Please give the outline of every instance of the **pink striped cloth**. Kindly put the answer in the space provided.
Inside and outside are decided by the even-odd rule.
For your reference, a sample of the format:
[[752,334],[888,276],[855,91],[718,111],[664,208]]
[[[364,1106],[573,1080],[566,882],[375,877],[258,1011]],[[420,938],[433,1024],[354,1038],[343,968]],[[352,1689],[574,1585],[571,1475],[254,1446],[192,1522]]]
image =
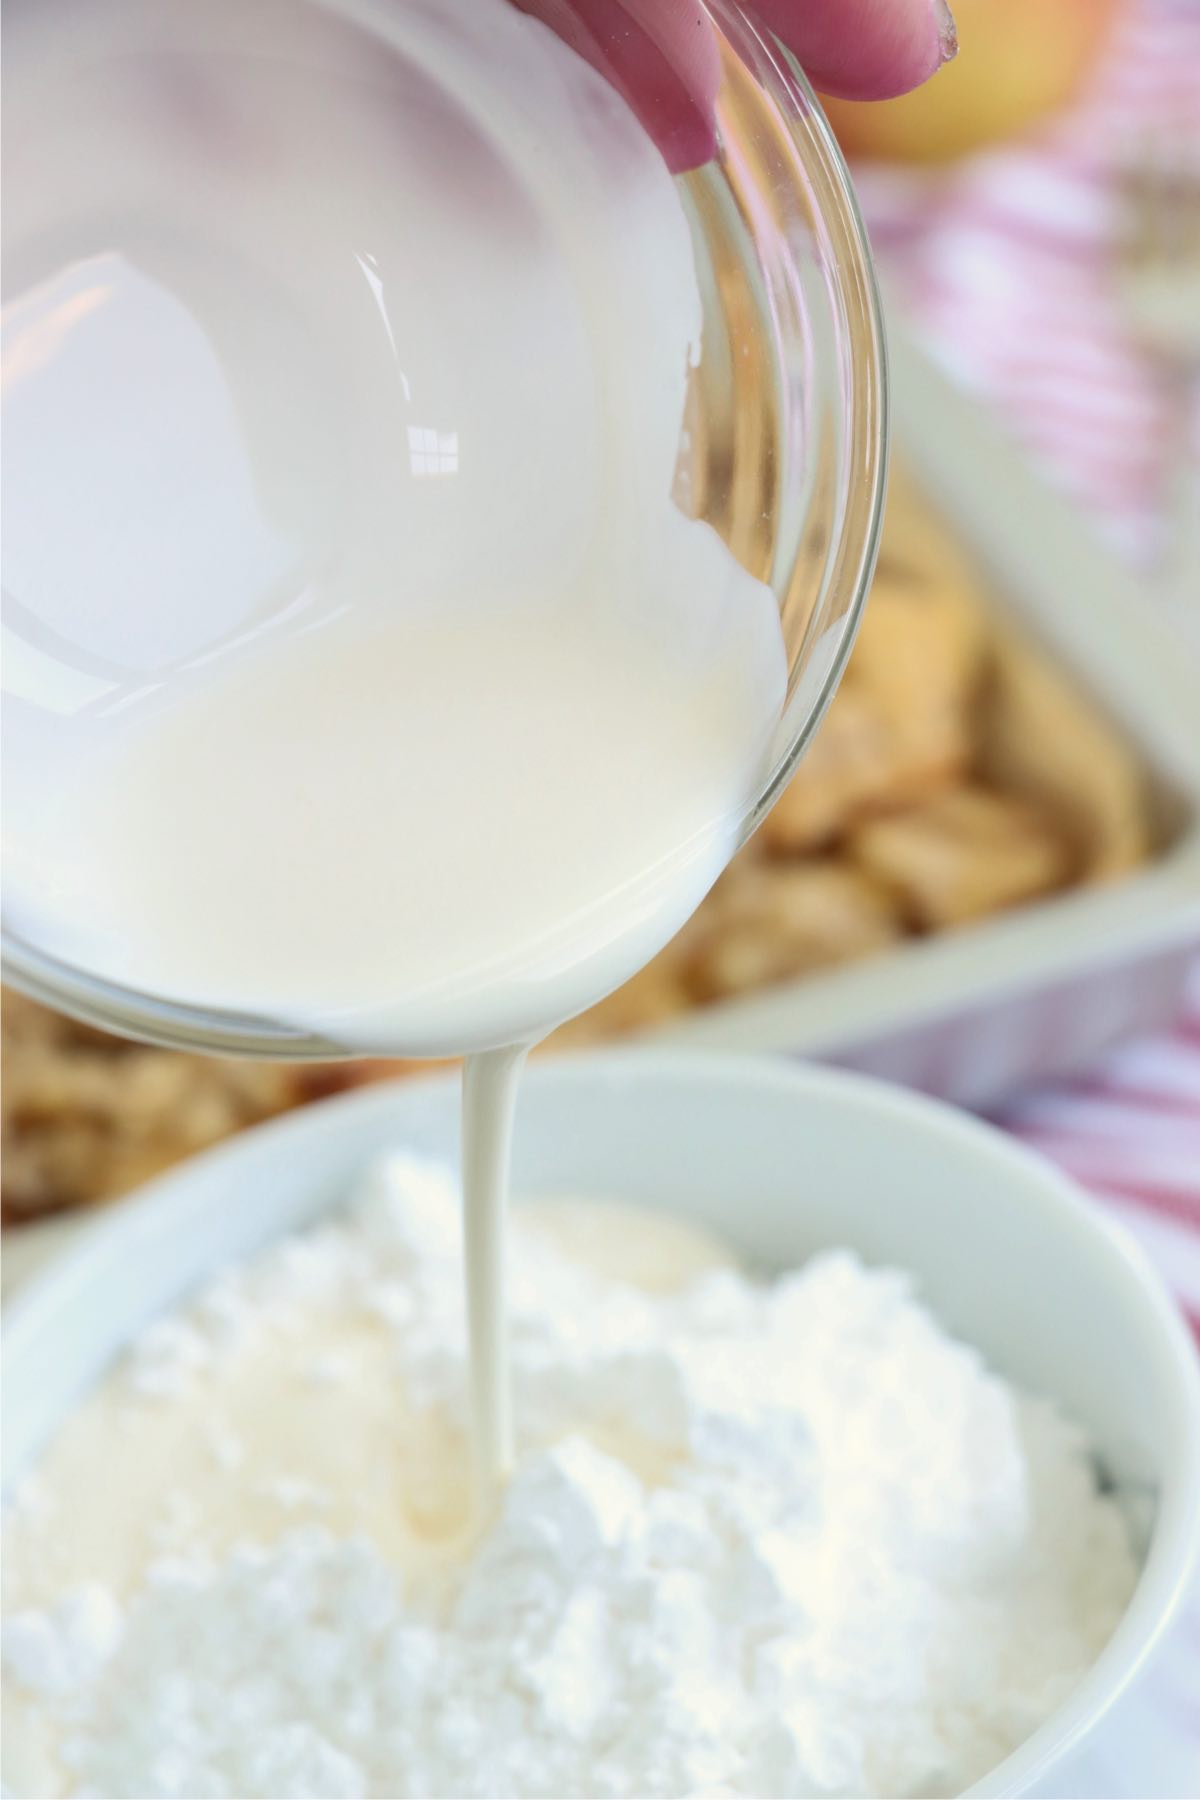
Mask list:
[[[933,176],[868,167],[856,171],[876,253],[898,283],[926,348],[997,411],[1047,477],[1089,510],[1117,551],[1141,562],[1154,556],[1170,484],[1171,396],[1123,327],[1110,271],[1122,217],[1117,178],[1148,133],[1170,128],[1200,156],[1200,0],[1131,0],[1105,68],[1073,113],[1038,135]],[[1029,1094],[1006,1109],[998,1122],[1062,1166],[1133,1234],[1168,1281],[1200,1341],[1200,956],[1172,1030],[1120,1050],[1084,1079]],[[1092,1795],[1200,1796],[1200,1591],[1194,1591],[1184,1617],[1126,1709],[1120,1734],[1101,1739],[1087,1772]]]
[[[1128,8],[1105,66],[1077,108],[1046,131],[935,174],[867,166],[855,170],[876,252],[899,288],[925,344],[955,375],[996,408],[1046,476],[1086,507],[1119,551],[1139,561],[1152,557],[1170,483],[1171,397],[1124,327],[1111,275],[1122,220],[1117,178],[1150,131],[1170,130],[1200,158],[1200,0],[1135,0]],[[1031,1095],[1004,1113],[1002,1124],[1058,1161],[1134,1232],[1174,1289],[1200,1339],[1200,959],[1173,1031],[1122,1050],[1083,1081]]]
[[1123,326],[1112,279],[1113,257],[1125,222],[1118,178],[1152,134],[1169,134],[1183,155],[1193,154],[1200,174],[1200,4],[1195,0],[1131,0],[1105,66],[1076,110],[1040,134],[930,177],[876,167],[855,169],[876,253],[900,282],[931,348],[965,383],[995,403],[1026,448],[1063,489],[1094,512],[1099,529],[1135,559],[1152,554],[1162,519],[1175,399]]
[[1196,961],[1182,999],[1182,1013],[1171,1032],[1121,1048],[1085,1079],[1028,1095],[1005,1111],[999,1122],[1063,1167],[1135,1235],[1175,1292],[1196,1337],[1200,1342],[1200,960]]

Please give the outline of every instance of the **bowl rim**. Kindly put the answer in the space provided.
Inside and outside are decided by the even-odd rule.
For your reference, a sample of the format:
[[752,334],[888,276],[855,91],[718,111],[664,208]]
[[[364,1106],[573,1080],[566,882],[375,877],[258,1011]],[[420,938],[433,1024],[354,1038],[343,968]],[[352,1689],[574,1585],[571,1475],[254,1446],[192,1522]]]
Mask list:
[[[610,1088],[615,1106],[629,1082],[693,1083],[699,1092],[774,1094],[789,1101],[871,1112],[955,1142],[969,1153],[1000,1162],[1043,1205],[1088,1238],[1144,1316],[1152,1360],[1149,1373],[1160,1385],[1170,1420],[1170,1456],[1162,1481],[1155,1521],[1137,1585],[1115,1632],[1079,1685],[1035,1732],[967,1791],[963,1799],[1025,1793],[1101,1719],[1139,1673],[1180,1607],[1197,1554],[1200,1511],[1200,1366],[1184,1322],[1159,1275],[1127,1231],[1094,1208],[1080,1188],[1040,1155],[989,1124],[928,1096],[855,1072],[774,1058],[638,1048],[574,1053],[536,1064],[525,1079],[568,1095],[581,1084]],[[36,1358],[38,1337],[64,1305],[83,1300],[107,1268],[123,1267],[156,1242],[174,1236],[206,1188],[236,1175],[240,1167],[292,1156],[307,1141],[334,1127],[351,1139],[361,1126],[390,1111],[398,1094],[412,1104],[457,1082],[457,1072],[440,1071],[378,1084],[325,1099],[241,1133],[146,1183],[81,1232],[79,1239],[7,1302],[2,1323],[5,1386],[21,1381],[21,1360]]]

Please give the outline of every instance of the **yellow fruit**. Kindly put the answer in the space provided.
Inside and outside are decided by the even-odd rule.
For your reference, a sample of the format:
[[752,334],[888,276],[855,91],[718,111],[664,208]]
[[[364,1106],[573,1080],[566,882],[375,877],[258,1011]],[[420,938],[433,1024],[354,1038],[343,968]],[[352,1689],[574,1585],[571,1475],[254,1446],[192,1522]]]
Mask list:
[[951,0],[958,31],[959,55],[920,90],[891,101],[864,103],[825,98],[824,105],[847,155],[913,163],[949,161],[982,145],[1011,137],[1059,109],[1074,96],[1108,44],[1122,0]]

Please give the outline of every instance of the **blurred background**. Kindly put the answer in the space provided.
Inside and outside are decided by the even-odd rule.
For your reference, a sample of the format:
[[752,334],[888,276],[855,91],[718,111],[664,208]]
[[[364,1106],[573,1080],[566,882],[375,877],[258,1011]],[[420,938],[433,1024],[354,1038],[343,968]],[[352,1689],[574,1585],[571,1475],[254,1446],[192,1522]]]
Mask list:
[[[831,117],[854,167],[877,256],[905,320],[930,355],[985,407],[1037,470],[1135,576],[1137,600],[1178,634],[1180,657],[1194,656],[1200,628],[1200,5],[1188,0],[959,0],[960,58],[922,92],[876,108],[830,102]],[[1179,979],[1177,1026],[1103,1062],[1075,1086],[1037,1093],[1000,1116],[1058,1160],[1137,1228],[1198,1320],[1200,1298],[1200,962]],[[1192,728],[1200,739],[1200,661]]]
[[[1046,476],[1082,506],[1109,544],[1149,572],[1181,547],[1171,539],[1196,515],[1200,340],[1200,275],[1197,271],[1196,183],[1200,176],[1200,9],[1190,0],[958,0],[959,58],[921,92],[877,107],[829,101],[826,106],[854,167],[876,251],[929,349],[962,383],[993,407]],[[1179,601],[1200,612],[1196,565]]]

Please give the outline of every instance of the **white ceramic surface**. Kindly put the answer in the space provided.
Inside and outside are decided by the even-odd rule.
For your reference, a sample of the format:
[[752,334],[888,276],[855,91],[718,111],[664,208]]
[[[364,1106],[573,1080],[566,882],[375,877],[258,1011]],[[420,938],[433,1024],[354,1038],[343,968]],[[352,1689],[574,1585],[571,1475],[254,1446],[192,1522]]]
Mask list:
[[[1141,1669],[1180,1600],[1195,1547],[1200,1506],[1200,1383],[1190,1342],[1170,1301],[1137,1250],[1050,1167],[991,1129],[935,1103],[849,1074],[749,1060],[642,1051],[540,1065],[528,1075],[514,1144],[517,1195],[575,1191],[659,1206],[711,1225],[763,1266],[790,1266],[821,1247],[849,1243],[871,1260],[910,1267],[940,1317],[1016,1381],[1054,1396],[1092,1433],[1106,1469],[1129,1494],[1135,1512],[1153,1500],[1144,1571],[1126,1616],[1093,1670],[1064,1707],[971,1793],[977,1795],[1099,1793],[1089,1776],[1100,1735],[1119,1726],[1115,1704]],[[194,1160],[111,1212],[6,1308],[3,1471],[7,1487],[134,1331],[215,1269],[335,1203],[364,1164],[388,1145],[457,1156],[457,1082],[438,1078],[365,1091],[310,1108]]]

